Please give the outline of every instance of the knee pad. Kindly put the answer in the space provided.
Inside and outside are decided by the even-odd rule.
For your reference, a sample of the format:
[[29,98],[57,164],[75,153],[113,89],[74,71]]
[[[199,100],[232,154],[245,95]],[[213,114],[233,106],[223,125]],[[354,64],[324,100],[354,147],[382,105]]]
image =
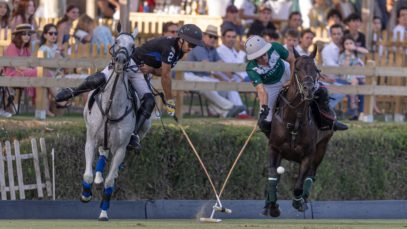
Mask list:
[[146,93],[141,100],[142,101],[141,104],[140,111],[147,119],[150,118],[150,117],[155,105],[155,102],[153,94],[149,93]]

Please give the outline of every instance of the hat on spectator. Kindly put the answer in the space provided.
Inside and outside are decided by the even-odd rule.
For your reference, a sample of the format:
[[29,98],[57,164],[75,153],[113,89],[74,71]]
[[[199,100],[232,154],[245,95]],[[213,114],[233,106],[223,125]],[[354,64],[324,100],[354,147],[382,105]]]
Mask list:
[[206,31],[205,29],[204,34],[211,35],[217,37],[219,37],[218,32],[218,30],[216,26],[212,25],[208,25],[206,28]]
[[226,13],[237,13],[238,12],[238,8],[234,5],[229,5],[226,9]]
[[19,26],[18,24],[12,34],[15,34],[25,32],[34,33],[36,32],[32,29],[32,25],[30,24],[19,24]]
[[270,5],[263,3],[265,4],[260,5],[259,10],[259,12],[265,11],[266,10],[271,12],[272,10],[270,6]]

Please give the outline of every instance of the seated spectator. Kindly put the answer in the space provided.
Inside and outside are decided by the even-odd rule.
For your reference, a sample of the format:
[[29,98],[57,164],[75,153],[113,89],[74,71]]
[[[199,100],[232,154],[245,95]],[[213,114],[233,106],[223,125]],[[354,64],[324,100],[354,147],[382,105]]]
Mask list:
[[[343,35],[343,28],[340,24],[336,24],[330,27],[330,32],[331,36],[330,39],[330,43],[323,48],[321,53],[323,66],[334,66],[339,67],[339,56],[341,48],[341,44]],[[348,82],[340,79],[338,75],[331,75],[325,80],[336,85],[348,85]],[[334,98],[330,102],[330,106],[333,108],[342,101],[345,96],[344,94],[331,94],[330,97]]]
[[167,22],[163,24],[162,33],[163,36],[172,37],[176,37],[178,33],[178,25],[176,23],[172,22]]
[[66,12],[62,19],[58,21],[57,26],[58,35],[57,42],[58,48],[63,56],[68,50],[65,50],[64,45],[64,44],[68,42],[70,38],[70,31],[73,25],[73,21],[74,21],[78,18],[79,14],[79,9],[77,6],[73,5],[69,5],[67,8]]
[[247,38],[253,35],[258,35],[260,36],[262,31],[266,29],[274,30],[275,32],[276,28],[274,25],[271,21],[271,12],[272,14],[271,8],[267,5],[264,4],[259,7],[259,19],[256,19],[250,26],[249,30],[247,34]]
[[[220,62],[221,60],[215,48],[217,41],[218,37],[217,30],[216,26],[208,25],[205,31],[203,36],[203,40],[205,47],[196,46],[187,56],[187,61],[208,62]],[[201,91],[200,93],[206,97],[209,102],[209,109],[212,115],[218,115],[222,117],[234,117],[244,110],[244,107],[234,106],[233,102],[220,95],[217,91]],[[185,80],[192,81],[196,81],[219,82],[219,78],[222,79],[222,76],[217,76],[217,78],[212,77],[210,72],[186,72],[184,75]]]
[[233,28],[237,33],[240,38],[240,41],[244,33],[244,29],[242,25],[241,20],[238,13],[238,9],[233,5],[229,5],[226,10],[226,14],[224,18],[223,22],[221,26],[221,31],[222,31],[229,28]]
[[354,14],[350,14],[344,21],[348,29],[344,31],[344,35],[346,35],[350,34],[356,42],[356,46],[366,48],[366,42],[365,35],[361,32],[359,31],[361,26],[361,18],[359,14],[353,13]]
[[[342,46],[343,48],[340,54],[339,59],[339,65],[344,67],[357,66],[364,66],[363,62],[358,56],[359,53],[363,54],[367,54],[368,50],[362,47],[357,47],[355,41],[351,35],[345,35],[342,40]],[[349,110],[348,111],[351,116],[351,120],[358,120],[359,113],[363,112],[363,96],[359,96],[351,95],[348,105]],[[358,75],[347,75],[341,79],[346,80],[350,85],[363,85],[364,83],[365,76]]]
[[394,27],[393,32],[393,41],[403,41],[405,38],[405,34],[407,30],[407,6],[401,6],[397,11],[397,25]]
[[299,32],[296,30],[289,30],[285,33],[284,38],[284,48],[286,48],[288,50],[292,51],[294,47],[296,47],[298,44],[299,36]]
[[288,19],[288,23],[286,27],[281,30],[281,33],[284,37],[285,35],[285,33],[290,30],[300,31],[301,30],[302,20],[301,13],[297,11],[295,11],[291,13],[290,14]]
[[248,26],[254,22],[252,21],[258,19],[258,15],[256,13],[256,5],[250,0],[235,0],[234,3],[234,5],[238,8],[239,12],[239,17],[243,20],[243,24],[246,26]]
[[109,45],[113,45],[114,41],[113,36],[109,28],[103,25],[96,26],[95,22],[92,18],[85,14],[78,17],[78,23],[74,35],[77,40],[82,43],[87,43],[96,44],[97,48],[97,52],[100,53],[100,48],[103,44],[105,55],[108,51]]
[[[38,27],[34,19],[34,15],[36,10],[36,8],[35,4],[33,0],[21,0],[18,4],[16,11],[13,14],[10,21],[10,28],[14,31],[17,25],[24,24],[30,24],[33,31],[37,31]],[[37,36],[35,32],[33,34],[32,32],[32,37],[31,41],[35,41],[37,40]]]
[[113,19],[119,19],[119,15],[120,15],[119,11],[120,9],[120,5],[118,1],[116,0],[97,0],[97,5],[102,17],[102,18]]
[[316,28],[320,27],[324,27],[327,26],[327,18],[323,17],[329,12],[330,8],[328,4],[325,0],[315,0],[315,4],[313,6],[310,10],[308,15],[310,20],[310,27]]
[[341,13],[342,17],[342,18],[346,18],[353,13],[355,13],[355,8],[353,4],[348,0],[337,0],[336,3],[334,3],[336,9]]
[[279,42],[280,36],[276,31],[268,29],[266,29],[262,31],[261,36],[264,39],[269,43],[274,42]]
[[[30,24],[19,24],[15,29],[12,34],[13,36],[11,44],[5,49],[4,54],[5,57],[30,57],[31,53],[30,49],[31,37],[34,32]],[[37,72],[35,68],[23,67],[4,67],[4,75],[12,77],[37,77]],[[28,96],[32,97],[34,102],[35,92],[35,88],[26,88]]]
[[313,40],[316,34],[309,29],[306,29],[301,32],[301,33],[299,45],[296,46],[296,50],[298,53],[298,54],[302,56],[303,55],[309,56],[310,54],[309,49],[312,44],[313,44]]
[[[222,44],[216,49],[222,61],[226,63],[237,63],[241,64],[245,63],[245,59],[246,55],[242,50],[238,51],[235,48],[237,40],[237,36],[236,32],[232,29],[228,29],[222,32]],[[225,77],[224,81],[233,82],[249,82],[248,74],[244,71],[245,72],[228,72],[222,73]],[[244,106],[241,98],[239,92],[235,91],[228,91],[226,97],[236,106]],[[248,118],[246,111],[245,111],[240,114],[240,118]]]
[[0,27],[1,29],[10,27],[9,26],[9,23],[11,11],[9,6],[7,2],[1,1],[0,4]]
[[327,24],[326,29],[328,32],[328,36],[330,36],[330,30],[331,26],[335,25],[336,24],[341,25],[343,24],[342,20],[342,16],[340,12],[339,11],[335,9],[332,9],[328,12],[327,17]]

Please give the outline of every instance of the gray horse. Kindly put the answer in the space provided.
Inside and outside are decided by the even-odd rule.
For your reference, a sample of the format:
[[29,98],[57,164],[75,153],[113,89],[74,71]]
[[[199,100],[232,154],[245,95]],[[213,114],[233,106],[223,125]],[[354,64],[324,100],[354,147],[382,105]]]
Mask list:
[[[101,72],[105,73],[107,82],[101,87],[91,92],[83,112],[87,130],[86,135],[85,155],[86,159],[86,168],[83,177],[83,190],[80,198],[82,202],[88,202],[92,199],[92,194],[91,190],[93,181],[97,184],[104,182],[102,201],[100,206],[101,210],[99,220],[108,221],[107,211],[109,208],[111,196],[114,190],[115,179],[118,175],[119,169],[124,159],[127,147],[136,122],[135,109],[139,102],[136,93],[129,88],[128,77],[128,72],[132,70],[129,65],[134,47],[134,39],[136,35],[136,30],[133,34],[127,33],[120,33],[116,39],[110,51],[112,59],[109,65]],[[100,155],[96,167],[96,175],[94,180],[92,166],[96,150],[97,148]],[[109,171],[105,179],[102,176],[107,159],[110,154],[111,160]],[[118,30],[120,32],[120,26]]]

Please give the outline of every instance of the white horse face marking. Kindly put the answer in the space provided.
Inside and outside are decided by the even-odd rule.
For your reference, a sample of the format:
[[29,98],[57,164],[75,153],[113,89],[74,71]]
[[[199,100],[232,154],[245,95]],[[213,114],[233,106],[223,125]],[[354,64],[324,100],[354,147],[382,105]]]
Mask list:
[[133,52],[134,46],[134,39],[132,35],[127,33],[120,33],[118,37],[116,38],[115,43],[113,47],[112,57],[114,61],[115,65],[115,71],[119,73],[122,72],[130,60]]

